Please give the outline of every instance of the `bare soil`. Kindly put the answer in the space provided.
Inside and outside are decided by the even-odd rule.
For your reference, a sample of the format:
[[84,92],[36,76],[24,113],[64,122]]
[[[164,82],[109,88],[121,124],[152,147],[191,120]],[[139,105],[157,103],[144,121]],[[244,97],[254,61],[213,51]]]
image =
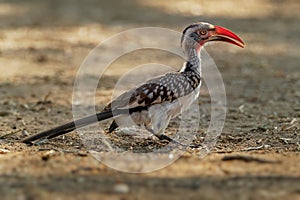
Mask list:
[[[0,95],[0,189],[1,199],[300,199],[300,73],[299,69],[300,37],[300,4],[298,0],[224,1],[174,1],[170,0],[162,1],[139,0],[125,1],[68,1],[41,1],[35,0],[19,1],[1,0],[0,5]],[[32,134],[72,120],[72,98],[73,83],[80,65],[89,52],[100,42],[112,35],[131,28],[147,26],[158,26],[181,31],[186,25],[198,21],[206,21],[229,28],[240,35],[248,45],[243,50],[230,45],[218,44],[208,46],[207,50],[214,59],[222,75],[226,88],[228,107],[226,122],[223,132],[211,153],[203,159],[198,159],[197,150],[189,150],[178,160],[170,166],[154,172],[142,174],[131,174],[119,172],[109,168],[95,160],[88,152],[75,132],[66,135],[37,146],[28,146],[18,141],[28,134]],[[140,53],[136,59],[125,57],[115,64],[117,69],[104,77],[105,83],[99,88],[100,92],[97,98],[100,109],[108,102],[115,83],[120,75],[117,67],[125,69],[154,60],[181,67],[182,63],[172,56],[156,52]],[[205,89],[198,103],[202,105],[210,99]]]

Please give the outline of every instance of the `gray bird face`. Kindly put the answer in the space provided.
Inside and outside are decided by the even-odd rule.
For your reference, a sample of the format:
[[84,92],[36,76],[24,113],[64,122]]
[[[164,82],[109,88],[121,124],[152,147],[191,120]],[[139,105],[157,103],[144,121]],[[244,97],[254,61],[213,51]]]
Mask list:
[[194,23],[185,28],[182,35],[181,42],[181,46],[188,44],[192,45],[191,44],[195,45],[200,44],[200,45],[205,43],[203,42],[210,37],[211,32],[215,30],[215,27],[211,24],[204,22],[197,22],[199,23]]
[[195,47],[198,49],[206,43],[212,41],[221,41],[231,43],[238,46],[243,47],[244,47],[244,42],[235,34],[229,30],[225,28],[219,26],[215,26],[211,24],[204,22],[199,22],[190,25],[184,29],[183,34],[181,40],[181,44],[182,48],[186,49],[187,48]]

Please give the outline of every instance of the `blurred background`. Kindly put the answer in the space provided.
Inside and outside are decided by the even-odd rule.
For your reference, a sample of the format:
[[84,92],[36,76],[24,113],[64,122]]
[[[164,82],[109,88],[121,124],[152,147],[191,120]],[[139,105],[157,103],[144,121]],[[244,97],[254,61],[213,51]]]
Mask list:
[[[137,198],[179,198],[183,197],[192,199],[207,198],[249,199],[253,195],[260,199],[295,199],[299,197],[300,105],[300,73],[299,68],[300,56],[300,4],[298,0],[242,0],[220,1],[190,0],[186,1],[163,0],[159,1],[143,0],[43,0],[0,0],[0,131],[1,135],[0,152],[0,177],[1,191],[8,200],[17,195],[21,199],[41,197],[68,198],[70,194],[77,194],[78,198],[93,198],[99,195],[118,199]],[[244,50],[231,45],[219,44],[211,45],[206,48],[216,63],[223,77],[227,93],[228,111],[225,127],[218,143],[211,155],[202,160],[198,159],[196,152],[189,152],[173,165],[161,171],[145,175],[120,174],[105,167],[97,162],[87,153],[75,134],[67,136],[67,140],[58,139],[54,142],[42,147],[28,147],[15,141],[27,134],[31,134],[72,119],[71,107],[73,84],[78,69],[88,53],[102,41],[124,30],[141,27],[161,27],[181,31],[188,25],[198,21],[205,21],[231,29],[247,43]],[[157,61],[173,66],[178,69],[182,66],[182,61],[172,55],[159,51],[143,52],[123,57],[113,64],[116,70],[108,72],[97,96],[99,107],[103,107],[110,99],[114,83],[118,80],[120,69],[132,67],[150,62]],[[200,99],[199,105],[209,101],[209,94],[204,91]],[[224,161],[226,156],[233,156],[233,161]],[[119,183],[124,190],[116,189]],[[54,154],[47,152],[54,149]]]

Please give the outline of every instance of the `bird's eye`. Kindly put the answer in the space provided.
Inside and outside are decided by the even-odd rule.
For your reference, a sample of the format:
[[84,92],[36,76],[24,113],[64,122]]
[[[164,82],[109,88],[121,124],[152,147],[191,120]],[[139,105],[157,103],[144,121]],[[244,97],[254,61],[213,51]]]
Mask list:
[[207,33],[207,31],[203,30],[199,32],[201,36],[202,35],[206,35]]

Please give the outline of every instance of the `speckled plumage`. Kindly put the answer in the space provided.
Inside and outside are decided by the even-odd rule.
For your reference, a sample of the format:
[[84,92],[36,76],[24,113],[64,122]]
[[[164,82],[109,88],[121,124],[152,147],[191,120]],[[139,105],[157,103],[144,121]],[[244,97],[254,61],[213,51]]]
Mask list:
[[168,73],[164,75],[150,80],[138,87],[128,91],[120,96],[105,107],[105,111],[110,109],[123,108],[132,108],[138,106],[146,107],[154,104],[158,104],[164,102],[171,102],[180,97],[185,96],[194,91],[199,85],[201,81],[200,73],[192,71],[185,71],[183,72],[178,72]]
[[[139,107],[140,109],[129,115],[123,115],[117,116],[108,130],[111,132],[119,126],[138,125],[142,125],[156,134],[162,134],[170,119],[178,115],[183,109],[185,110],[198,96],[201,82],[201,78],[199,70],[193,70],[190,62],[186,62],[183,68],[184,71],[169,73],[150,80],[143,84],[121,95],[107,106],[103,110],[128,109]],[[179,101],[188,101],[185,106]],[[159,112],[161,115],[154,114],[150,112]],[[158,123],[162,125],[159,126],[155,125]]]

